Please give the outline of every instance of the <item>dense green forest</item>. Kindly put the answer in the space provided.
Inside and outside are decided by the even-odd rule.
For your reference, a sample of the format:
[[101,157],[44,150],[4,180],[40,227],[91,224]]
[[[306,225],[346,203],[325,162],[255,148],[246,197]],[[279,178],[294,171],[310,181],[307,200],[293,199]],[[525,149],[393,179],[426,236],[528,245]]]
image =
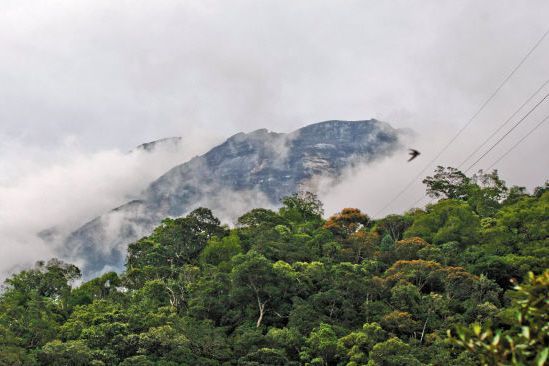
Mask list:
[[369,365],[543,365],[548,355],[549,219],[549,188],[547,184],[530,193],[520,187],[507,187],[494,171],[468,177],[456,169],[438,167],[432,176],[425,179],[428,194],[438,202],[398,215],[394,214],[375,220],[357,209],[347,208],[324,220],[322,205],[314,194],[300,193],[283,199],[279,211],[257,208],[241,216],[233,229],[221,224],[208,208],[198,208],[182,218],[165,220],[153,233],[130,245],[124,273],[111,272],[78,285],[80,274],[78,267],[53,259],[7,278],[0,296],[0,365]]

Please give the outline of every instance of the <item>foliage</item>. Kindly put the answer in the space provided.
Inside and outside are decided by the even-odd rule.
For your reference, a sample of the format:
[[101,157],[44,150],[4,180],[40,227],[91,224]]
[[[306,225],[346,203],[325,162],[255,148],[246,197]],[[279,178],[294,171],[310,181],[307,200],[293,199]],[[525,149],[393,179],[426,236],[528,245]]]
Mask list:
[[549,355],[549,271],[545,271],[542,275],[536,276],[530,271],[526,284],[514,286],[516,292],[512,293],[513,303],[511,310],[514,316],[508,321],[510,328],[505,330],[499,329],[494,330],[490,327],[483,327],[477,323],[469,327],[457,326],[457,336],[453,335],[451,331],[448,332],[451,341],[464,348],[479,355],[483,363],[487,365],[524,365],[529,364],[543,366]]
[[[300,193],[284,198],[279,211],[257,208],[241,216],[235,228],[224,227],[209,209],[200,208],[183,217],[166,219],[151,234],[129,245],[126,267],[122,273],[108,272],[75,286],[81,275],[77,267],[54,259],[8,277],[0,294],[0,365],[8,365],[312,365],[471,365],[544,364],[547,354],[548,329],[549,193],[546,185],[529,194],[520,187],[507,188],[495,171],[468,177],[456,169],[439,167],[426,181],[429,195],[441,199],[425,208],[374,220],[358,209],[346,208],[324,221],[322,204],[313,193]],[[511,289],[511,281],[526,283]]]
[[355,233],[360,229],[365,226],[369,223],[369,219],[367,215],[363,214],[359,209],[353,208],[345,208],[339,213],[332,216],[328,219],[324,225],[324,227],[332,232],[337,236],[344,238],[346,238]]

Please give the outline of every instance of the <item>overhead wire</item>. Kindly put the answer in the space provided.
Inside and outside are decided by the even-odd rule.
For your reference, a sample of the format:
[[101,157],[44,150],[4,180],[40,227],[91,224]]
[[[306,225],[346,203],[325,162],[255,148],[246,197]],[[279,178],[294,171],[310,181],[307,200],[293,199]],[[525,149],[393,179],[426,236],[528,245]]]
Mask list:
[[487,155],[502,141],[516,128],[525,121],[532,112],[539,107],[539,105],[549,98],[549,92],[529,110],[520,120],[516,123],[503,135],[486,151],[472,164],[463,172],[466,173],[476,165],[480,161]]
[[519,113],[522,108],[526,105],[549,83],[549,78],[532,94],[523,102],[521,106],[517,108],[513,114],[506,120],[495,130],[472,152],[459,164],[457,168],[459,169],[473,156],[484,146]]
[[373,215],[376,216],[382,212],[391,205],[405,192],[415,183],[417,179],[421,177],[424,173],[449,147],[477,117],[496,96],[505,85],[543,41],[549,33],[549,29],[548,28],[521,60],[503,80],[491,95],[484,101],[473,115],[469,119],[446,144],[436,155],[433,159],[431,159],[419,173],[395,196],[384,206]]
[[535,126],[525,135],[520,139],[503,154],[487,168],[487,170],[491,169],[493,167],[502,160],[510,153],[519,145],[525,140],[536,130],[542,125],[549,120],[549,115],[548,115],[543,119]]
[[[491,151],[496,146],[517,127],[536,109],[549,97],[549,92],[537,103],[510,129],[493,145],[492,145],[488,151],[487,151],[464,172],[467,172]],[[428,196],[427,194],[423,194],[420,198],[413,202],[410,207],[414,207]],[[517,145],[521,142],[530,134],[537,128],[547,120],[548,116],[524,137],[517,144]],[[512,115],[516,115],[524,105],[523,105]],[[490,169],[495,163],[489,167],[486,169]],[[539,88],[536,93],[539,92]],[[510,151],[506,153],[507,155]]]

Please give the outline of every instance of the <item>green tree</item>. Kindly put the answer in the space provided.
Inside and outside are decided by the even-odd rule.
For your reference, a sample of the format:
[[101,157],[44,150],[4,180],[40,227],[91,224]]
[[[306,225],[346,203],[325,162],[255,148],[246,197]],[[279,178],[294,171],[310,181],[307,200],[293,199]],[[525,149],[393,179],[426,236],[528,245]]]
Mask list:
[[33,269],[25,270],[6,279],[3,293],[0,298],[0,328],[15,342],[8,345],[29,348],[40,347],[55,338],[59,326],[68,315],[71,283],[80,277],[80,271],[76,266],[68,264],[56,259],[45,262],[38,262]]
[[367,363],[369,353],[376,344],[383,341],[387,338],[387,334],[378,323],[365,323],[361,330],[353,332],[343,337],[339,338],[338,343],[338,353],[342,355],[341,357],[349,362],[345,365],[352,366],[362,365]]
[[475,324],[469,327],[457,326],[457,336],[448,330],[449,339],[454,343],[478,355],[482,361],[482,365],[544,365],[549,355],[549,345],[548,341],[549,327],[549,271],[545,271],[542,275],[536,276],[530,273],[525,284],[515,286],[515,292],[513,296],[513,308],[514,316],[509,320],[510,330],[494,330],[490,327],[483,327],[479,324]]
[[189,263],[195,263],[199,253],[213,236],[224,237],[225,231],[220,225],[220,221],[214,217],[211,211],[205,208],[198,208],[186,216],[181,218],[163,220],[162,224],[153,231],[152,235],[129,246],[128,251],[127,265],[129,270],[135,267],[142,267],[147,265],[156,266],[172,266],[181,265]]
[[83,341],[77,340],[64,343],[58,340],[55,340],[44,345],[38,356],[41,363],[45,365],[60,366],[85,366],[89,365],[93,358],[93,355],[91,351]]
[[468,203],[459,200],[447,199],[427,207],[427,211],[418,215],[415,219],[413,223],[404,234],[404,238],[419,237],[430,243],[437,244],[441,244],[453,241],[459,242],[463,245],[474,244],[478,242],[480,227],[480,219],[471,209]]
[[284,328],[270,328],[267,333],[266,337],[268,341],[274,348],[283,349],[285,350],[286,354],[294,358],[298,358],[299,352],[305,341],[305,338],[301,334],[297,328],[291,327],[286,327]]
[[369,355],[368,366],[420,366],[421,364],[413,354],[413,350],[411,346],[405,343],[401,340],[399,338],[393,337],[384,342],[379,343],[375,345]]
[[384,237],[388,235],[391,239],[395,242],[402,239],[403,235],[406,230],[413,222],[413,218],[409,215],[400,215],[392,214],[387,216],[382,219],[376,221],[376,228]]
[[314,329],[306,340],[306,342],[308,349],[308,355],[305,357],[311,357],[314,363],[315,359],[319,361],[321,365],[332,365],[336,359],[337,355],[337,347],[338,339],[336,333],[330,325],[325,323],[321,323],[318,328]]
[[296,222],[311,221],[320,221],[324,212],[322,203],[314,193],[308,192],[300,192],[292,195],[284,197],[281,201],[283,205],[280,209],[279,212],[282,217],[288,220]]
[[264,318],[268,311],[269,307],[273,308],[274,302],[278,300],[278,296],[283,292],[282,284],[278,282],[277,273],[273,267],[273,264],[262,255],[252,251],[245,254],[236,255],[233,259],[233,267],[231,271],[232,289],[233,296],[241,302],[251,304],[250,307],[255,307],[257,315],[256,327],[260,327]]
[[221,264],[228,265],[232,257],[243,252],[240,243],[240,239],[235,231],[232,231],[230,235],[223,238],[221,240],[214,236],[207,244],[200,255],[200,262],[218,266]]
[[437,166],[435,173],[432,177],[430,176],[426,177],[423,182],[427,187],[427,194],[434,198],[461,199],[467,199],[470,187],[471,181],[467,176],[456,168]]
[[283,351],[275,349],[269,348],[261,348],[256,351],[251,352],[245,356],[240,358],[238,361],[238,366],[286,366],[289,362],[285,355]]
[[381,251],[384,252],[388,252],[393,250],[395,245],[395,241],[393,239],[390,235],[385,235],[382,240],[380,246]]

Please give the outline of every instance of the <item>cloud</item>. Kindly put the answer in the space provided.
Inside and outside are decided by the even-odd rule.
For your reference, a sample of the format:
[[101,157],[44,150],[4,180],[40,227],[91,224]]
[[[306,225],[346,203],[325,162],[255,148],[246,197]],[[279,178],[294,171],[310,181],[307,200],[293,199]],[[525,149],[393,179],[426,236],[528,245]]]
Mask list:
[[[5,273],[17,267],[30,265],[36,260],[58,255],[54,246],[74,229],[98,215],[122,204],[136,196],[153,180],[175,165],[185,161],[209,147],[213,136],[207,138],[196,138],[191,141],[184,139],[176,143],[171,140],[160,143],[151,151],[136,149],[130,152],[125,152],[118,150],[103,150],[96,153],[82,152],[74,139],[69,139],[54,150],[29,149],[13,140],[5,151],[12,155],[18,155],[24,164],[17,167],[9,164],[14,161],[6,154],[0,160],[1,164],[9,174],[10,178],[0,183],[0,272]],[[37,234],[46,234],[52,242],[46,243]]]
[[[435,128],[427,133],[403,135],[403,145],[419,149],[422,154],[411,162],[407,161],[409,157],[406,149],[371,163],[349,168],[335,181],[329,178],[320,179],[316,184],[320,200],[324,202],[326,214],[331,215],[346,207],[356,207],[374,218],[382,217],[391,213],[402,213],[412,208],[423,207],[432,200],[425,195],[425,187],[422,182],[423,178],[432,174],[437,165],[457,167],[480,143],[474,139],[467,139],[449,148],[440,158],[429,164],[433,157],[437,155],[456,134],[452,131]],[[509,186],[516,185],[523,186],[532,191],[537,186],[542,186],[549,177],[546,170],[541,168],[549,165],[549,157],[540,154],[539,148],[544,138],[543,128],[547,131],[549,127],[546,123],[537,136],[530,137],[529,143],[525,143],[517,153],[510,156],[494,167]],[[488,166],[504,153],[523,135],[549,112],[549,105],[542,110],[536,112],[533,117],[525,122],[527,126],[520,133],[516,133],[496,147],[478,164],[466,173],[470,175]],[[482,149],[460,169],[464,171],[483,153],[491,147],[504,132],[500,132]],[[492,131],[485,127],[476,128],[476,133],[482,136],[489,136]],[[513,121],[517,121],[526,112],[527,108]]]
[[[331,119],[364,119],[372,117],[421,130],[440,124],[456,130],[544,31],[549,4],[544,1],[532,1],[527,4],[503,1],[432,1],[413,3],[406,1],[373,2],[369,1],[319,1],[314,4],[289,1],[238,1],[229,3],[221,1],[179,2],[165,0],[154,2],[70,1],[42,2],[22,0],[2,3],[0,19],[0,43],[5,54],[0,61],[0,117],[6,134],[23,137],[31,143],[50,146],[67,134],[77,135],[87,149],[129,147],[144,141],[201,129],[218,130],[225,136],[262,127],[285,132],[306,124]],[[519,72],[494,105],[495,110],[522,96],[546,73],[549,48],[545,43]]]
[[[375,212],[408,183],[467,120],[547,28],[548,1],[416,1],[318,1],[314,2],[237,0],[230,2],[209,0],[190,2],[163,0],[153,2],[96,0],[39,2],[28,0],[3,0],[0,5],[0,187],[0,268],[48,256],[48,249],[35,240],[35,232],[55,226],[71,227],[124,202],[175,161],[168,157],[157,160],[129,155],[124,152],[143,142],[170,136],[182,136],[189,149],[186,158],[203,151],[224,137],[263,128],[285,133],[307,124],[332,119],[356,120],[374,118],[416,131],[418,138],[413,145],[423,154],[411,164],[405,164],[406,156],[388,159],[367,169],[348,174],[325,199],[330,211],[346,206],[359,206],[369,213]],[[455,166],[502,121],[549,75],[549,40],[544,42],[477,119],[436,163]],[[497,166],[508,182],[533,187],[548,178],[547,127],[543,127]],[[549,110],[546,105],[486,158],[488,165]],[[404,210],[423,190],[419,181],[386,212]]]

